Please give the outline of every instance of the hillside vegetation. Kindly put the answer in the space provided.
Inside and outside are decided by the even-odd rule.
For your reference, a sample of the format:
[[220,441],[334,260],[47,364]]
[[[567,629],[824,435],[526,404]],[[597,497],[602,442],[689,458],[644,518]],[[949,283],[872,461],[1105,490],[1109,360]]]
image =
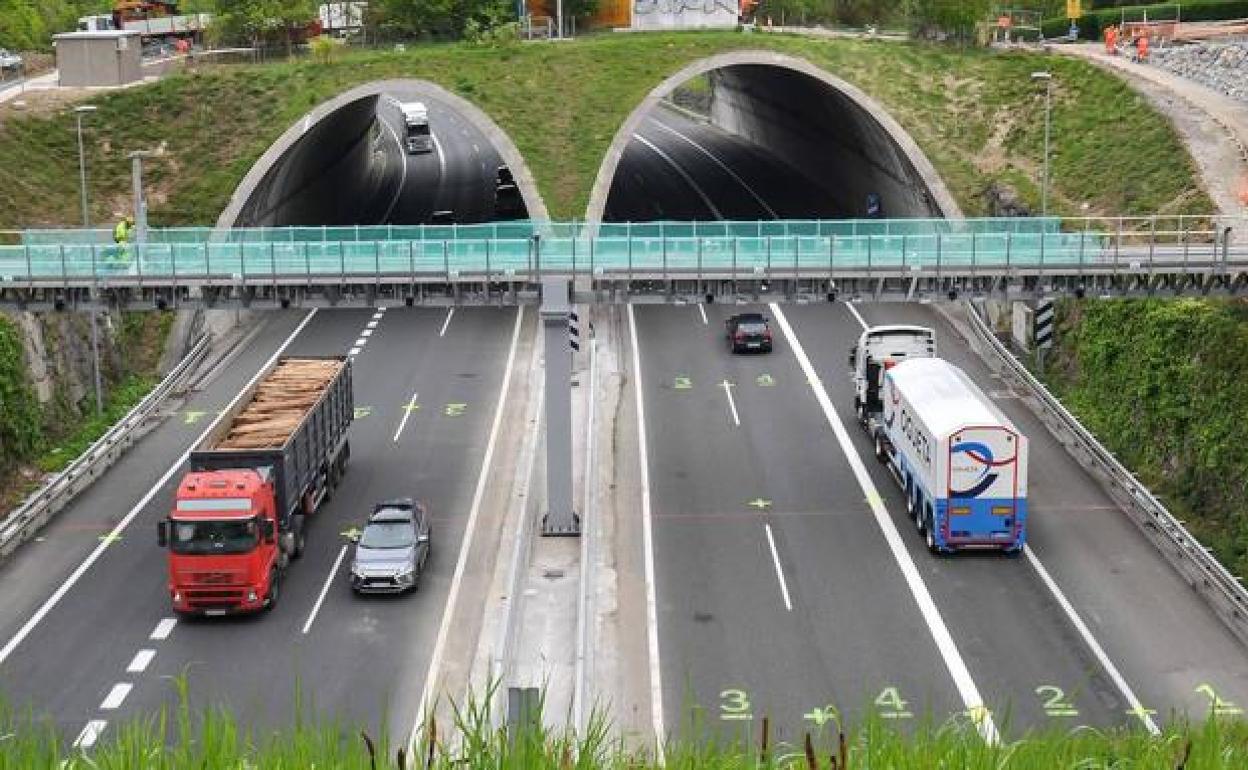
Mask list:
[[1234,573],[1248,578],[1248,442],[1243,441],[1245,420],[1248,416],[1248,302],[1241,300],[1161,299],[1065,301],[1059,305],[1057,333],[1061,351],[1047,377],[1051,388],[1084,424],[1172,510]]
[[[444,44],[345,54],[328,62],[302,61],[265,66],[217,66],[174,76],[156,84],[92,98],[100,110],[87,121],[88,158],[94,222],[107,221],[129,207],[129,151],[164,146],[165,155],[146,164],[153,222],[161,224],[212,224],[245,173],[274,140],[312,107],[356,85],[385,78],[420,78],[439,84],[478,105],[512,137],[532,169],[553,218],[582,217],[598,167],[618,128],[639,101],[665,78],[690,62],[721,52],[747,48],[775,50],[805,58],[865,90],[884,105],[918,141],[969,215],[985,212],[984,190],[994,181],[1006,182],[1037,207],[1043,142],[1043,96],[1028,76],[1039,67],[1055,72],[1053,191],[1050,210],[1073,214],[1207,213],[1213,206],[1196,181],[1192,161],[1168,122],[1118,79],[1078,60],[1024,53],[1005,53],[914,43],[850,40],[816,40],[773,34],[710,32],[594,36],[565,44],[470,45]],[[23,115],[0,109],[0,229],[77,222],[77,153],[72,115],[65,108],[48,115]]]

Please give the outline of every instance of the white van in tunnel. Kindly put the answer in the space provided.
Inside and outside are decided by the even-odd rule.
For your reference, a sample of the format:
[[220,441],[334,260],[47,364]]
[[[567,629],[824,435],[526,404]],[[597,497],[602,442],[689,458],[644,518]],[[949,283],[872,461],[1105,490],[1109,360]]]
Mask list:
[[409,102],[399,104],[404,117],[405,129],[405,146],[409,154],[426,153],[431,152],[433,148],[427,108],[423,102]]

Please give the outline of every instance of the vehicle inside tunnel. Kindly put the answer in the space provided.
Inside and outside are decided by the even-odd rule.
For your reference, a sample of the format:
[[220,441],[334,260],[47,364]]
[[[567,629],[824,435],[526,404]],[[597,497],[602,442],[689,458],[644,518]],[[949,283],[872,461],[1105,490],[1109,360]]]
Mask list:
[[829,82],[795,69],[767,64],[738,64],[712,69],[685,82],[647,108],[627,140],[611,182],[602,221],[822,219],[877,217],[940,217],[944,215],[902,144],[866,105]]
[[414,84],[356,98],[316,120],[305,119],[299,136],[275,159],[251,190],[240,189],[241,205],[230,225],[240,227],[273,226],[467,224],[529,218],[529,212],[512,172],[482,127],[435,94]]

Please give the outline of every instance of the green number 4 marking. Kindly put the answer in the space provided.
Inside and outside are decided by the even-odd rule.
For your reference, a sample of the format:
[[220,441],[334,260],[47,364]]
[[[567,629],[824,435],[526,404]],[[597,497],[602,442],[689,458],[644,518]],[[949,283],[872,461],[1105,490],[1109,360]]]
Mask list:
[[775,386],[775,380],[768,372],[760,375],[756,378],[756,382],[759,387],[771,387]]
[[354,409],[354,419],[361,419],[370,415],[372,410],[372,406],[356,406]]
[[881,718],[896,719],[913,718],[913,714],[907,709],[908,701],[902,699],[898,688],[891,686],[883,689],[874,702],[879,709]]
[[692,381],[690,377],[682,376],[678,376],[674,378],[674,389],[679,390],[687,390],[692,388]]
[[1045,712],[1049,717],[1062,717],[1069,718],[1078,716],[1079,712],[1065,696],[1062,689],[1052,685],[1043,685],[1035,688],[1035,693],[1042,699]]
[[1219,716],[1230,716],[1243,714],[1243,709],[1232,702],[1222,699],[1209,684],[1201,684],[1194,690],[1205,695],[1209,698],[1213,714]]

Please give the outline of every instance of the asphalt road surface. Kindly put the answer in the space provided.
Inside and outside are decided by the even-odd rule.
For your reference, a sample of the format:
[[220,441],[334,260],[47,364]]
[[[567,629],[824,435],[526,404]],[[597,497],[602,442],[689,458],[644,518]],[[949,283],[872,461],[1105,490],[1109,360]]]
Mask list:
[[744,220],[832,218],[845,214],[832,207],[832,197],[821,182],[807,176],[765,149],[705,123],[697,122],[666,108],[657,108],[647,115],[621,158],[607,202],[604,220],[614,222],[664,220]]
[[[160,477],[304,319],[304,313],[276,313],[207,386],[52,522],[37,541],[23,548],[0,569],[0,655],[0,681],[9,702],[48,717],[71,739],[91,720],[121,721],[177,702],[173,678],[185,676],[193,705],[226,704],[249,725],[274,728],[293,721],[297,694],[307,715],[337,716],[403,736],[412,724],[460,547],[515,324],[517,309],[458,308],[452,315],[445,309],[340,310],[316,313],[283,350],[285,355],[334,355],[361,348],[353,363],[357,417],[351,429],[352,456],[343,484],[313,519],[306,555],[291,567],[278,608],[253,617],[174,621],[165,587],[165,554],[155,543],[155,523],[165,515],[180,471],[161,484]],[[363,523],[375,500],[409,494],[428,503],[433,519],[432,555],[419,592],[398,597],[356,597],[348,587],[345,531]],[[101,540],[110,541],[100,557],[15,646],[13,637]],[[139,512],[117,539],[108,538],[114,524],[139,502]]]
[[[937,327],[941,354],[963,367],[1031,439],[1030,555],[1015,560],[991,554],[932,557],[905,513],[903,497],[892,475],[872,458],[870,442],[854,420],[846,357],[863,326],[846,305],[820,305],[784,308],[793,336],[773,321],[777,350],[769,355],[733,356],[722,338],[726,314],[759,307],[637,307],[636,314],[650,462],[660,654],[666,728],[682,733],[698,722],[719,730],[758,729],[757,720],[768,714],[782,741],[827,724],[831,713],[858,719],[867,708],[901,723],[965,712],[965,683],[975,687],[1003,734],[1035,726],[1146,726],[1146,718],[1162,724],[1174,714],[1238,713],[1248,694],[1248,654],[1135,527],[1004,385],[995,381],[937,313],[918,304],[861,306],[866,323],[920,323]],[[851,453],[860,459],[902,547],[900,559],[849,465]],[[849,435],[843,447],[817,398],[820,388]],[[933,607],[922,610],[902,562],[908,560]],[[816,376],[810,379],[794,351],[800,343]],[[1100,653],[1080,632],[1071,613],[1084,622]],[[936,626],[946,627],[950,644],[941,644]]]
[[[378,115],[383,124],[385,150],[405,164],[399,186],[378,202],[377,221],[382,224],[428,224],[434,211],[450,211],[457,224],[489,222],[496,219],[494,206],[497,169],[504,161],[484,134],[443,102],[424,93],[394,92],[378,99]],[[434,152],[410,155],[405,150],[405,125],[398,105],[400,101],[420,101],[426,103],[434,145]]]

